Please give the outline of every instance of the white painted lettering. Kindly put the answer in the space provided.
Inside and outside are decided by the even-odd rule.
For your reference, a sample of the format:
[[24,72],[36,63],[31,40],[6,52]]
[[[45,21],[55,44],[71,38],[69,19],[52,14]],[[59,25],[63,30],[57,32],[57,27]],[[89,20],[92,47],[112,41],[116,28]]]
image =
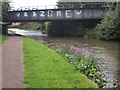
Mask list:
[[70,14],[71,10],[66,10],[66,17],[71,17]]
[[40,16],[43,17],[45,16],[45,11],[40,11]]
[[48,17],[52,17],[53,15],[53,11],[52,10],[48,10]]
[[24,17],[28,17],[28,16],[27,12],[24,12]]
[[37,16],[36,12],[33,12],[33,17],[36,17]]
[[17,17],[20,17],[20,13],[17,13]]
[[79,11],[75,10],[76,15],[80,15],[82,12],[82,10]]
[[61,16],[61,11],[57,11],[57,16]]

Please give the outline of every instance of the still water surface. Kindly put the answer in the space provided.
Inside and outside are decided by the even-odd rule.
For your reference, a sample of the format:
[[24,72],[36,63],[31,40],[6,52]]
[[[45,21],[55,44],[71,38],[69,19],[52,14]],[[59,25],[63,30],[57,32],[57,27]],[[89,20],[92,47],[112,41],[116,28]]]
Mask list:
[[72,47],[79,48],[77,49],[83,48],[83,51],[85,55],[89,55],[91,54],[96,55],[101,49],[102,51],[103,52],[99,55],[100,61],[99,59],[98,64],[105,74],[105,75],[109,77],[108,79],[111,80],[118,80],[118,78],[120,82],[119,75],[119,70],[120,66],[118,64],[118,47],[119,49],[118,44],[118,42],[116,41],[107,41],[91,39],[87,39],[79,37],[50,37],[45,34],[40,33],[42,32],[34,31],[20,30],[16,28],[17,29],[9,29],[15,31],[15,33],[29,37],[45,44],[52,48],[53,47],[59,45],[64,45],[62,44],[66,43],[70,44]]

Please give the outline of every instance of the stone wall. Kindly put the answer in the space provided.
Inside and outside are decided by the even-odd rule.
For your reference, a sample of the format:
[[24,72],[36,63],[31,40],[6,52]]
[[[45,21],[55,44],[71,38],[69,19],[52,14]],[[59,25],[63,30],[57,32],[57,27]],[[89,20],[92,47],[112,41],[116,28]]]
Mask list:
[[97,22],[98,24],[100,20],[94,20],[96,19],[92,20],[78,20],[68,21],[70,20],[62,21],[53,21],[51,24],[51,25],[50,29],[49,34],[53,36],[57,36],[59,35],[62,36],[60,35],[69,36],[82,36],[84,33],[85,29],[90,29],[96,26],[97,24]]

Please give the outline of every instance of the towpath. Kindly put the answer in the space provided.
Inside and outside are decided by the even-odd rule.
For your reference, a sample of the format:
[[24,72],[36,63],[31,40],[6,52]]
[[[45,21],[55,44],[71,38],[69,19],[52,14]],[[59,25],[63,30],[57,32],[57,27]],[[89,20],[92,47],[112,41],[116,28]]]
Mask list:
[[23,41],[21,37],[9,32],[9,34],[8,38],[2,45],[2,88],[25,88],[25,84],[23,83],[24,77],[24,61],[23,46]]

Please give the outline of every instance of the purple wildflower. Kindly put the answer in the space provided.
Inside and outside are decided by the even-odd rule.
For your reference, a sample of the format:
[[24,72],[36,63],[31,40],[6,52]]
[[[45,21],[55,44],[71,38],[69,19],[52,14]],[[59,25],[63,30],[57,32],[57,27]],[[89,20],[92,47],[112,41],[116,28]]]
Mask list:
[[77,52],[78,51],[75,51],[75,55]]
[[75,52],[77,49],[74,49]]
[[73,50],[73,48],[70,49]]
[[79,50],[76,51],[79,53]]
[[66,45],[64,43],[64,49]]
[[62,50],[59,51],[62,52]]

